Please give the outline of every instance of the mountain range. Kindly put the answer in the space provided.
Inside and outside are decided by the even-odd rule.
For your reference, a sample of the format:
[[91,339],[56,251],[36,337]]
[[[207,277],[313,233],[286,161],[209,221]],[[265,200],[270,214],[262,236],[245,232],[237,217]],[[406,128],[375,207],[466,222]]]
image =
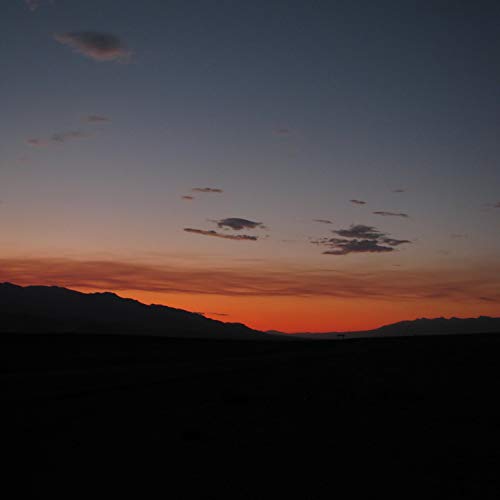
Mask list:
[[55,286],[29,286],[23,287],[9,283],[2,283],[0,287],[0,333],[95,333],[149,335],[180,338],[207,338],[248,340],[263,339],[307,339],[322,340],[371,337],[389,337],[444,334],[500,333],[500,319],[482,316],[477,318],[441,318],[429,319],[425,318],[386,325],[373,330],[354,332],[300,333],[289,335],[274,331],[263,332],[252,329],[240,323],[227,323],[207,318],[200,314],[161,305],[147,305],[132,299],[120,297],[113,293],[84,293]]
[[200,314],[160,305],[146,305],[135,300],[121,297],[113,293],[85,293],[54,286],[31,286],[23,287],[4,282],[0,287],[0,332],[7,333],[23,332],[30,333],[92,333],[158,335],[168,337],[195,338],[250,339],[266,336],[261,332],[251,329],[240,323],[225,323],[207,318]]

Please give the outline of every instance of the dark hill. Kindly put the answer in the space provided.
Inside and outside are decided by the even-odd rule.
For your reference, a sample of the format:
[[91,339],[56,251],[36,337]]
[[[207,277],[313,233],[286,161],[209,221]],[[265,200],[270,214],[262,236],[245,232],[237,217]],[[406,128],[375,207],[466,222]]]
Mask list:
[[242,339],[260,337],[264,335],[239,323],[226,323],[206,318],[199,314],[160,305],[145,305],[135,300],[122,298],[113,293],[95,293],[87,294],[59,287],[35,286],[23,287],[4,282],[0,287],[0,332],[61,333],[107,333],[156,335],[186,338],[235,338]]
[[345,332],[311,333],[301,333],[293,334],[299,338],[303,338],[319,340],[353,338],[401,337],[406,336],[435,335],[464,334],[495,333],[500,333],[500,318],[482,316],[475,318],[442,318],[444,317],[430,319],[424,318],[399,322],[383,326],[376,329],[363,331]]

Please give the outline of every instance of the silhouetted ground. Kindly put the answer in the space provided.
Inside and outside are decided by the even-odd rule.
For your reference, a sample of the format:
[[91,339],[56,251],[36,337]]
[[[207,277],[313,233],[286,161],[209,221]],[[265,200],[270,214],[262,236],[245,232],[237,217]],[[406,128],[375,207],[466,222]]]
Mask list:
[[304,342],[257,342],[181,340],[126,336],[5,334],[0,336],[4,386],[3,411],[9,422],[4,426],[8,443],[4,454],[12,466],[8,474],[18,493],[31,491],[37,497],[62,494],[68,498],[101,496],[115,498],[128,494],[176,498],[313,498],[354,497],[362,490],[368,499],[381,495],[402,498],[420,495],[426,498],[496,498],[500,436],[498,399],[500,384],[500,334]]

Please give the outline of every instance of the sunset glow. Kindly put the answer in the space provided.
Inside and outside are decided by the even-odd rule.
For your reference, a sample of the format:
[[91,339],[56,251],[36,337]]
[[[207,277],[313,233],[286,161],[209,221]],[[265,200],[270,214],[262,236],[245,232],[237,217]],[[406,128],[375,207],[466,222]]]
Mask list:
[[221,321],[240,322],[257,329],[290,332],[359,330],[423,316],[500,316],[500,144],[498,140],[498,66],[490,67],[499,54],[491,40],[497,28],[489,18],[476,18],[474,5],[450,13],[446,31],[431,6],[413,11],[396,3],[388,10],[373,2],[361,9],[347,3],[319,9],[300,1],[286,15],[277,3],[237,2],[216,10],[202,3],[193,11],[186,2],[122,2],[128,16],[116,16],[116,2],[18,2],[5,4],[2,15],[3,107],[0,128],[0,280],[23,285],[56,285],[84,291],[112,291],[124,297],[195,311]]

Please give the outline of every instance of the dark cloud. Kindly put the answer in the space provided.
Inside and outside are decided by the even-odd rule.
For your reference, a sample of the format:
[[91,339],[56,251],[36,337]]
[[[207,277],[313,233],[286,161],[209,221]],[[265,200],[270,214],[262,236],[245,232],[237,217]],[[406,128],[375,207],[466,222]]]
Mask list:
[[407,218],[409,217],[408,214],[404,213],[400,213],[388,211],[374,211],[373,214],[383,216],[387,216],[398,217]]
[[402,244],[408,243],[412,243],[411,242],[410,240],[401,240],[387,237],[383,237],[380,241],[392,247],[398,246]]
[[327,244],[331,249],[323,252],[323,254],[332,255],[346,255],[352,253],[377,253],[390,252],[394,250],[394,247],[381,245],[375,240],[366,239],[364,240],[352,239],[352,240],[333,238],[328,240]]
[[219,233],[213,230],[205,230],[189,228],[184,228],[184,231],[187,232],[201,235],[214,237],[233,240],[244,241],[256,241],[258,238],[254,236],[244,235],[237,235],[225,234]]
[[206,193],[223,193],[223,190],[218,188],[214,188],[206,187],[203,188],[197,187],[192,189],[193,192]]
[[92,114],[84,116],[82,120],[88,123],[106,123],[111,122],[111,120],[108,116],[93,114]]
[[256,222],[249,220],[241,218],[226,218],[220,220],[214,221],[219,228],[229,228],[235,230],[249,229],[262,228],[266,227],[260,222]]
[[371,239],[375,240],[379,238],[384,236],[382,233],[372,226],[360,225],[351,225],[349,229],[343,229],[332,231],[336,234],[345,238],[356,238]]
[[328,255],[347,255],[353,253],[385,253],[394,251],[397,246],[411,242],[408,240],[403,240],[392,238],[371,226],[361,225],[352,225],[347,229],[343,229],[332,231],[336,235],[341,236],[341,238],[324,238],[312,241],[312,243],[329,248],[322,253]]
[[47,139],[34,138],[30,138],[26,140],[27,144],[33,147],[46,147],[52,144],[59,144],[78,139],[87,138],[88,134],[82,131],[77,130],[75,131],[71,131],[56,133]]
[[366,203],[365,201],[356,199],[353,199],[349,200],[351,203],[359,205],[365,205]]
[[330,220],[324,219],[315,219],[312,221],[325,224],[332,224],[334,223]]
[[195,199],[193,196],[185,195],[181,197],[184,200],[191,201]]
[[89,31],[73,32],[54,35],[54,39],[60,43],[71,47],[74,51],[97,61],[127,60],[131,55],[131,51],[127,50],[120,39],[113,34]]
[[230,315],[226,313],[210,312],[197,312],[195,313],[204,316],[212,316],[227,317]]

